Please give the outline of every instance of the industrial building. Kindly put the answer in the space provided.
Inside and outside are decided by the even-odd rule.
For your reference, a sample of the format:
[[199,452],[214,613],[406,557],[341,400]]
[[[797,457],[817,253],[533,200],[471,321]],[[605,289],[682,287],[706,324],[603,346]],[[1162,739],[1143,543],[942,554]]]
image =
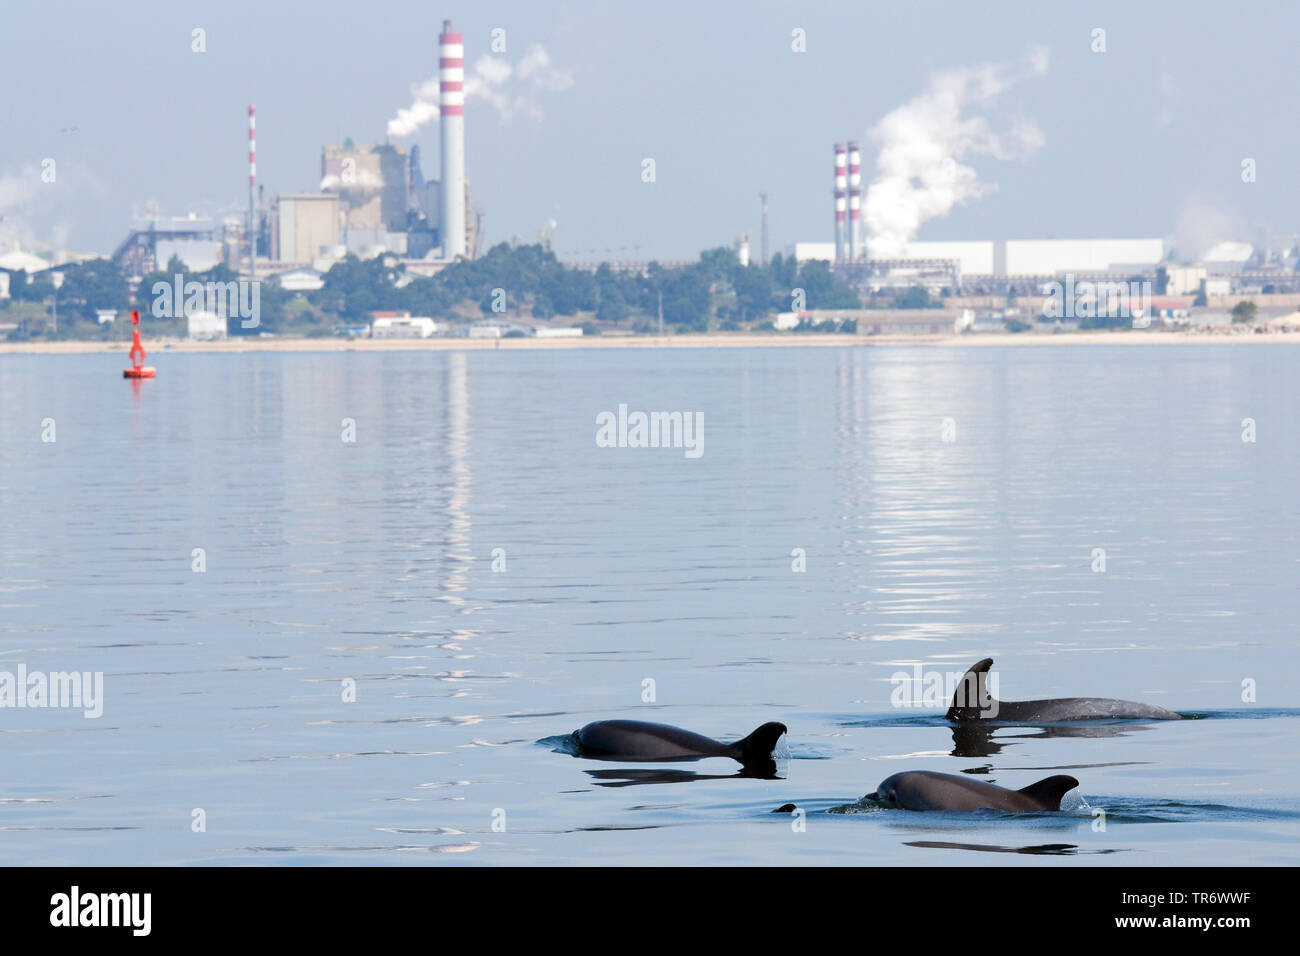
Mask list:
[[439,45],[441,178],[427,181],[422,173],[419,147],[387,143],[357,146],[351,141],[321,147],[319,192],[280,193],[266,207],[256,180],[256,109],[248,106],[248,215],[218,222],[208,217],[163,218],[155,213],[136,220],[112,259],[130,277],[164,269],[174,255],[192,272],[204,272],[221,263],[256,277],[292,273],[291,279],[301,290],[317,287],[300,269],[310,268],[321,274],[348,252],[366,258],[385,253],[430,264],[434,269],[457,257],[476,255],[481,219],[472,210],[465,162],[463,37],[444,20]]
[[[476,253],[478,222],[471,212],[469,185],[465,172],[464,99],[464,46],[462,34],[451,31],[450,21],[445,21],[439,38],[440,132],[441,177],[438,181],[425,180],[421,166],[419,148],[391,144],[356,146],[350,140],[341,145],[327,145],[322,148],[320,190],[336,197],[340,208],[340,233],[329,245],[343,244],[347,251],[365,257],[386,253],[419,260],[434,254],[445,261]],[[280,199],[281,236],[286,232],[285,216],[297,216],[300,212]],[[297,256],[293,261],[310,262],[319,252]],[[280,249],[282,261],[287,249]]]
[[408,312],[375,311],[372,315],[371,337],[376,338],[427,338],[433,336],[438,330],[438,324],[430,317],[411,317]]
[[343,214],[339,194],[326,192],[319,193],[279,195],[273,202],[271,218],[271,250],[276,260],[285,263],[309,263],[339,246],[342,229],[341,218]]
[[[927,263],[952,263],[963,277],[1049,277],[1064,273],[1150,272],[1162,262],[1165,252],[1163,239],[1085,239],[1077,240],[1044,239],[1040,240],[914,241],[907,244],[904,256],[883,260],[871,260],[869,241],[865,243],[866,261]],[[791,249],[796,261],[824,260],[836,263],[834,242],[799,242]]]
[[205,272],[224,260],[226,226],[208,217],[200,217],[192,213],[188,216],[167,218],[156,216],[136,220],[127,236],[113,253],[112,260],[129,276],[140,276],[165,269],[173,256],[177,257],[189,271]]
[[196,340],[211,341],[226,339],[228,335],[228,325],[226,317],[216,312],[208,311],[195,311],[186,314],[187,330],[188,338]]

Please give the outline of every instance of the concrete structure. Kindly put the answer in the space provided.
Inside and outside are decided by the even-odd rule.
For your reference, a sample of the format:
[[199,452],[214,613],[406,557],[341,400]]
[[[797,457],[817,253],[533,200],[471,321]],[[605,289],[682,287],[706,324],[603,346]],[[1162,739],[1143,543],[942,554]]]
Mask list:
[[[1065,273],[1137,272],[1152,271],[1164,259],[1164,242],[1159,239],[1098,239],[1064,240],[950,241],[912,241],[906,245],[904,256],[888,257],[892,261],[919,260],[957,260],[962,276],[990,276],[1013,277],[1053,276]],[[793,254],[798,262],[821,259],[837,262],[835,243],[801,242],[793,245]],[[865,257],[871,259],[870,240],[865,245]]]
[[847,242],[847,151],[844,145],[837,143],[834,147],[834,174],[833,178],[834,216],[834,242],[829,255],[816,255],[811,258],[824,258],[836,263],[846,258]]
[[256,215],[255,194],[256,172],[256,157],[255,137],[256,125],[254,104],[249,104],[248,109],[249,137],[249,215],[247,227],[247,234],[249,238],[249,274],[251,279],[256,280],[256,262],[258,250],[258,220]]
[[272,245],[277,261],[309,264],[325,251],[340,245],[342,208],[339,194],[331,192],[282,195],[276,198],[272,218]]
[[[1051,275],[1068,272],[1093,272],[1153,270],[1164,258],[1164,242],[1160,239],[1096,239],[1066,240],[1049,239],[1045,240],[1009,240],[1004,243],[995,243],[993,275],[1028,276]],[[1004,267],[999,268],[1000,251]]]
[[208,217],[200,217],[192,213],[185,217],[164,218],[155,216],[135,221],[128,235],[113,253],[112,260],[128,276],[141,276],[154,271],[164,271],[172,255],[177,255],[192,271],[204,271],[222,260],[224,227]]
[[187,314],[187,334],[190,339],[203,340],[208,341],[226,339],[228,335],[227,319],[214,312],[208,311],[195,311]]
[[409,161],[404,147],[388,145],[359,147],[346,143],[341,146],[326,145],[322,149],[322,190],[337,195],[344,212],[343,230],[402,232],[407,228]]
[[1166,295],[1173,296],[1196,295],[1200,290],[1208,274],[1204,267],[1183,267],[1175,266],[1166,268],[1167,280]]
[[277,277],[280,287],[286,291],[297,292],[305,292],[316,291],[324,287],[324,276],[313,268],[298,268],[279,273]]
[[451,23],[444,20],[439,42],[441,181],[440,230],[443,258],[450,259],[467,255],[464,117],[464,46],[462,34],[451,32]]
[[371,338],[427,338],[433,336],[438,330],[437,323],[430,317],[412,317],[408,315],[386,315],[376,311],[371,328]]
[[581,327],[553,328],[537,327],[533,329],[533,336],[537,338],[574,338],[581,337],[585,333]]
[[737,255],[738,264],[742,267],[747,267],[750,263],[750,248],[748,238],[746,234],[741,234],[736,239],[733,247]]
[[10,298],[10,277],[8,272],[0,272],[0,299],[6,299]]
[[185,240],[157,239],[154,249],[154,259],[158,271],[166,271],[168,263],[175,257],[181,261],[188,272],[205,272],[213,268],[222,261],[223,247],[219,240]]
[[21,250],[16,244],[13,250],[0,255],[0,269],[12,271],[22,271],[30,274],[46,270],[51,267],[52,263],[41,257]]
[[861,217],[861,183],[860,166],[861,160],[859,143],[852,141],[848,143],[848,211],[849,215],[848,230],[848,258],[852,261],[866,258],[866,252]]
[[497,339],[502,337],[502,330],[500,326],[494,325],[473,325],[468,328],[465,333],[468,338],[475,339]]
[[1201,261],[1213,271],[1236,270],[1244,269],[1248,264],[1254,255],[1254,247],[1248,243],[1236,241],[1224,241],[1218,243],[1206,252]]

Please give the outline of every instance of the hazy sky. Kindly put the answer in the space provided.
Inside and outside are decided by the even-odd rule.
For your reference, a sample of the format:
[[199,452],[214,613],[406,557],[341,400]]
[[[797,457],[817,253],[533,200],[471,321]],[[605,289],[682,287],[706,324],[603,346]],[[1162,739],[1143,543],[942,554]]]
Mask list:
[[[796,240],[830,240],[832,144],[856,136],[864,142],[863,187],[873,179],[878,142],[870,132],[882,118],[926,89],[936,71],[1000,64],[1014,74],[1037,48],[1049,52],[1046,71],[1019,76],[994,99],[961,112],[1000,136],[1035,129],[1037,149],[1017,151],[988,141],[964,158],[983,185],[982,193],[920,227],[920,239],[1175,236],[1181,243],[1300,230],[1295,163],[1300,154],[1296,37],[1300,35],[1300,6],[1294,3],[984,4],[761,2],[323,2],[128,0],[120,3],[44,1],[6,5],[0,31],[0,65],[5,105],[0,142],[0,236],[7,231],[79,250],[110,252],[125,235],[133,206],[153,199],[165,214],[241,212],[247,201],[246,105],[257,103],[259,180],[267,193],[313,191],[320,185],[320,146],[350,136],[359,143],[383,142],[387,122],[412,101],[412,86],[437,75],[437,35],[444,16],[465,34],[468,72],[489,47],[494,27],[506,30],[504,60],[516,66],[534,44],[550,55],[547,84],[510,79],[496,91],[515,107],[508,119],[482,98],[466,107],[467,172],[491,242],[532,236],[553,217],[555,250],[684,259],[747,231],[757,252],[760,190],[768,190],[773,252]],[[402,142],[420,144],[426,176],[438,177],[437,121]],[[206,53],[191,52],[193,29],[206,31]],[[41,183],[41,163],[55,159],[56,182]],[[657,182],[641,182],[645,157],[656,162]],[[794,29],[806,30],[806,53],[791,51]],[[1256,182],[1241,181],[1245,158],[1256,160]],[[1094,28],[1105,29],[1106,52],[1092,52]]]

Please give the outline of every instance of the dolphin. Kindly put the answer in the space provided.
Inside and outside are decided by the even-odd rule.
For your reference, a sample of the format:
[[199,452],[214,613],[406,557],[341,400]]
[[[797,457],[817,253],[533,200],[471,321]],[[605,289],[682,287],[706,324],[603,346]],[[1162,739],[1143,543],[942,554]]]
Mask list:
[[767,722],[741,740],[728,744],[670,725],[630,720],[606,720],[590,723],[573,733],[573,737],[579,747],[579,755],[608,760],[669,761],[693,760],[708,757],[730,757],[747,767],[764,766],[774,762],[773,752],[780,737],[788,732],[786,726],[777,722]]
[[962,722],[983,719],[1014,723],[1038,721],[1071,721],[1095,719],[1156,719],[1167,720],[1182,719],[1181,715],[1156,705],[1105,698],[1068,698],[1025,701],[998,701],[989,695],[986,687],[987,675],[993,663],[992,658],[985,658],[971,667],[964,676],[954,695],[952,705],[945,715],[948,720]]
[[888,808],[924,811],[970,811],[983,809],[1016,812],[1059,811],[1061,800],[1065,793],[1079,785],[1074,777],[1066,775],[1051,776],[1019,790],[1012,790],[963,776],[924,771],[911,771],[894,774],[882,782],[874,793],[867,796]]

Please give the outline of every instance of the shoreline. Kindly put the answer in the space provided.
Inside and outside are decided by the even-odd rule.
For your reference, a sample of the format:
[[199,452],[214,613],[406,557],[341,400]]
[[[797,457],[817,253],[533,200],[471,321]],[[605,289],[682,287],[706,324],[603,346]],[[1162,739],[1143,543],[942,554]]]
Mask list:
[[[479,339],[457,338],[404,339],[359,339],[291,337],[259,338],[235,338],[217,341],[202,341],[161,339],[145,343],[152,357],[167,353],[467,351],[529,351],[628,348],[690,349],[694,348],[911,347],[916,346],[974,348],[1016,345],[1053,345],[1300,344],[1300,334],[1275,332],[1231,334],[1200,332],[1097,331],[1062,333],[977,333],[934,335],[895,335],[817,334],[793,335],[738,333],[709,333],[696,335],[583,337],[579,339]],[[0,343],[0,355],[126,354],[129,342],[85,341]]]

